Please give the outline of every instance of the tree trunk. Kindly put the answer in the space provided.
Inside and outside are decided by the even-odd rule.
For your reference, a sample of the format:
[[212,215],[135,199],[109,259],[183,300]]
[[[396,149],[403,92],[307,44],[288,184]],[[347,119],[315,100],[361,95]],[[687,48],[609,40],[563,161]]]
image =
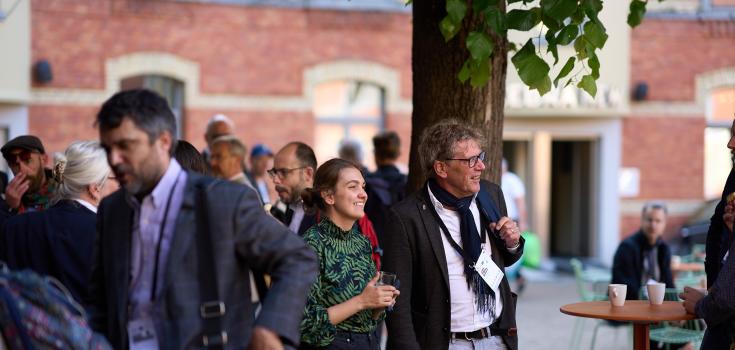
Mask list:
[[[455,38],[446,43],[439,29],[439,24],[445,15],[445,0],[421,0],[412,2],[413,10],[413,37],[412,58],[413,80],[413,109],[408,192],[414,191],[423,185],[428,176],[419,164],[418,143],[423,130],[443,119],[456,118],[481,129],[488,141],[485,150],[489,158],[485,161],[489,168],[482,176],[498,184],[501,175],[500,162],[502,155],[502,130],[504,113],[505,85],[507,62],[507,41],[491,33],[497,44],[491,62],[491,79],[488,85],[475,89],[468,83],[461,83],[456,76],[469,54],[465,47],[465,39],[471,28],[482,19],[471,14],[471,3],[468,1],[468,13],[462,28]],[[503,11],[505,11],[505,1],[500,1]]]

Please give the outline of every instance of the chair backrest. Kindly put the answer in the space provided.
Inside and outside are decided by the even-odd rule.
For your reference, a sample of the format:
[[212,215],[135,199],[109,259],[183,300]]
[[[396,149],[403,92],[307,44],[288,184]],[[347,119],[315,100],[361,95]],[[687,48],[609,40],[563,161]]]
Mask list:
[[582,262],[579,259],[573,258],[569,260],[573,269],[576,283],[579,295],[582,301],[604,300],[604,296],[596,296],[594,292],[591,288],[588,288],[587,283],[584,278],[584,270]]

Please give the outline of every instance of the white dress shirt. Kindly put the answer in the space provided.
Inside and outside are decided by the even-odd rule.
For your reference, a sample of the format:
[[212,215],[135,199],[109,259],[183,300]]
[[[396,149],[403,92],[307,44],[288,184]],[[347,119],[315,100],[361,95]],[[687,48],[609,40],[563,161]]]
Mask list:
[[299,228],[304,217],[305,213],[302,200],[298,202],[288,206],[293,210],[293,214],[291,222],[289,224],[289,229],[295,233],[299,234]]
[[[471,332],[491,325],[495,320],[488,311],[483,313],[479,312],[475,296],[475,292],[471,290],[465,278],[463,258],[451,245],[440,228],[440,233],[442,240],[447,262],[451,301],[450,316],[450,332]],[[447,228],[453,240],[462,247],[460,228],[460,217],[457,211],[447,209],[440,203],[429,188],[429,196],[437,213]],[[470,207],[478,233],[481,233],[481,220],[480,213],[474,198]],[[503,301],[498,289],[493,289],[495,296],[495,315],[502,315]],[[489,234],[488,241],[483,245],[483,249],[492,257],[492,252],[489,245]]]

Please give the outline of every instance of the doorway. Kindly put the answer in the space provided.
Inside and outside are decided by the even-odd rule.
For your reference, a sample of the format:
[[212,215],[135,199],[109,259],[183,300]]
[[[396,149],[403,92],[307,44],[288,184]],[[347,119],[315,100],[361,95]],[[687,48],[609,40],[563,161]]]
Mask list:
[[551,175],[551,196],[550,239],[552,256],[574,257],[587,257],[595,254],[596,234],[594,229],[596,216],[595,198],[596,178],[596,159],[597,141],[581,140],[553,140],[552,144]]

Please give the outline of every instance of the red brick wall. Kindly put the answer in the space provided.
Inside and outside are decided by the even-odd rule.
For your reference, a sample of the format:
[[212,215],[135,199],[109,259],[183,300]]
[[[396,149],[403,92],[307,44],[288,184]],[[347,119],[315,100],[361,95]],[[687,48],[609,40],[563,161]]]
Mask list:
[[631,85],[643,80],[649,84],[649,100],[680,101],[690,101],[695,99],[695,79],[696,75],[726,67],[735,67],[735,50],[731,49],[735,41],[735,23],[729,21],[723,22],[684,20],[677,21],[646,18],[641,25],[632,31],[631,44]]
[[[214,94],[299,96],[303,94],[303,72],[316,64],[345,59],[356,59],[378,63],[399,71],[402,98],[411,99],[411,19],[408,13],[326,11],[161,1],[62,0],[52,1],[34,0],[32,4],[32,60],[47,59],[53,65],[54,81],[41,87],[84,89],[105,89],[105,61],[110,58],[138,52],[150,51],[171,53],[198,63],[200,67],[200,91],[204,94]],[[235,121],[238,135],[249,147],[259,141],[276,150],[289,141],[299,140],[313,144],[313,118],[310,112],[201,110],[189,106],[185,112],[185,138],[199,148],[204,146],[203,135],[207,121],[212,115],[223,112]],[[33,106],[29,112],[30,131],[38,135],[47,143],[50,150],[63,150],[72,140],[97,137],[96,130],[89,128],[99,107],[52,106]],[[401,161],[407,163],[410,138],[410,115],[391,114],[386,121],[386,127],[398,131],[404,141]]]
[[[670,241],[678,236],[681,227],[685,222],[688,216],[672,215],[667,218],[667,223],[663,238],[668,241]],[[621,217],[620,226],[621,229],[620,236],[621,241],[640,228],[640,215],[631,215]]]
[[682,118],[678,117],[632,117],[623,119],[623,152],[622,167],[635,167],[640,169],[640,192],[639,199],[703,199],[704,149],[704,136],[705,120],[701,117]]
[[32,6],[32,59],[49,59],[54,68],[54,80],[47,86],[72,88],[99,89],[104,87],[104,63],[107,58],[145,51],[168,52],[199,63],[201,71],[201,92],[206,93],[221,93],[251,95],[301,95],[303,70],[314,65],[339,59],[362,59],[386,65],[401,72],[402,96],[411,96],[411,15],[380,12],[350,12],[219,5],[200,3],[153,1],[68,0],[64,1],[33,1]]

